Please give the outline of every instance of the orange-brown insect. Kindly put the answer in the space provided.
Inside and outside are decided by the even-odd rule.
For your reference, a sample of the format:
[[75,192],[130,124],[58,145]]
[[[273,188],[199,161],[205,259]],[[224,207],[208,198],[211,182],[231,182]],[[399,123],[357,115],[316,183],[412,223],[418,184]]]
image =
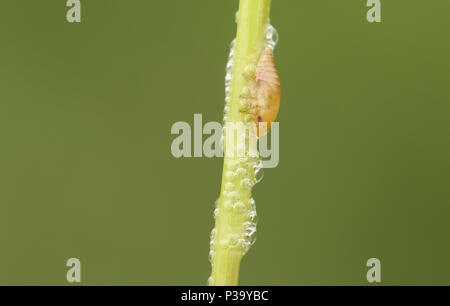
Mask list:
[[[270,48],[266,48],[260,58],[255,71],[255,77],[254,84],[250,87],[251,97],[249,100],[249,105],[247,112],[253,116],[254,121],[257,125],[257,132],[258,138],[262,136],[269,130],[271,125],[275,120],[279,111],[281,94],[281,89],[280,82],[274,61],[272,51]],[[262,121],[267,123],[267,131],[260,131],[259,125]]]

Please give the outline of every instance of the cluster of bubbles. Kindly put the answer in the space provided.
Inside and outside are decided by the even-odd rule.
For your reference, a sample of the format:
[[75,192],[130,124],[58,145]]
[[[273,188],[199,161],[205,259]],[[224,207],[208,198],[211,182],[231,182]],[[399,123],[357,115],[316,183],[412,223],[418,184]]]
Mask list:
[[[219,243],[221,247],[234,248],[239,248],[244,255],[255,242],[256,237],[257,214],[255,201],[251,196],[251,190],[255,184],[259,183],[264,177],[262,163],[258,156],[253,156],[247,155],[235,160],[230,160],[225,175],[225,182],[222,192],[222,198],[215,201],[214,218],[216,219],[221,212],[221,208],[225,212],[232,212],[238,215],[245,216],[241,231],[234,231],[220,241],[216,241],[216,227],[211,231],[210,240],[210,245],[209,260],[214,267],[216,251],[216,244]],[[229,110],[232,77],[232,73],[235,51],[234,53],[235,40],[233,40],[230,47],[230,51],[226,67],[225,88],[224,126],[221,140],[223,145],[226,130],[225,127]],[[273,50],[278,42],[278,34],[275,28],[269,24],[266,31],[266,40],[267,46]],[[250,88],[245,87],[241,95],[245,96]],[[209,276],[208,285],[213,284],[213,278]],[[255,69],[255,66],[248,67],[249,73]],[[240,107],[246,107],[246,103],[242,102]],[[241,194],[246,194],[245,199],[241,199]],[[253,175],[250,174],[249,170],[253,170]],[[246,118],[247,122],[251,118]]]
[[229,104],[231,97],[231,92],[232,72],[234,60],[234,54],[235,40],[233,40],[230,45],[230,50],[227,63],[226,66],[225,87],[225,98],[224,119],[224,124],[226,121],[229,108]]
[[224,110],[223,125],[222,123],[223,127],[220,143],[223,149],[224,143],[226,127],[226,123],[229,110],[229,105],[231,97],[231,90],[232,74],[234,59],[234,53],[235,39],[231,42],[230,46],[230,50],[226,66],[225,85],[225,105]]
[[207,281],[207,285],[210,286],[214,285],[213,284],[213,278],[214,277],[210,276]]
[[[226,129],[226,123],[229,111],[229,106],[231,98],[231,84],[233,75],[232,73],[234,61],[235,51],[235,38],[230,45],[230,49],[228,58],[226,66],[225,85],[225,102],[223,122],[223,130],[221,140],[222,147],[224,145],[224,141]],[[266,30],[266,45],[273,51],[278,42],[278,33],[276,29],[269,23]],[[253,64],[246,67],[245,75],[246,74],[250,76],[253,75],[256,68]],[[242,99],[240,102],[239,109],[244,110],[246,109],[248,104],[246,99]],[[244,87],[241,92],[241,96],[244,97],[249,95],[250,87]],[[250,122],[253,121],[252,116],[248,114],[245,119],[246,122]],[[236,23],[238,16],[238,12],[236,12]]]
[[[220,213],[232,213],[238,216],[241,216],[244,221],[240,230],[238,229],[217,241],[216,232],[216,227],[211,231],[210,240],[210,245],[209,260],[213,266],[214,264],[217,243],[220,247],[231,248],[238,248],[244,255],[256,241],[256,236],[257,214],[255,200],[250,197],[253,186],[261,181],[262,177],[258,174],[262,173],[262,161],[258,158],[254,158],[244,157],[239,159],[229,161],[228,169],[225,174],[225,181],[222,192],[222,197],[215,202],[214,217],[216,219]],[[252,169],[256,176],[251,177],[249,170]]]
[[214,227],[210,235],[210,248],[209,257],[208,255],[209,260],[212,265],[214,264],[215,252],[215,240],[216,230]]
[[[230,95],[231,91],[232,73],[234,60],[235,50],[235,38],[230,45],[230,49],[228,58],[226,66],[225,85],[225,99],[224,118],[223,122],[226,123],[227,116],[229,109],[229,104],[231,97]],[[266,30],[266,43],[269,48],[273,50],[278,42],[278,33],[276,29],[269,23]],[[249,65],[246,69],[246,74],[251,75],[255,71],[255,66]],[[249,88],[244,86],[242,94],[244,96],[248,95]],[[236,14],[236,20],[237,22],[238,11]]]
[[267,46],[273,51],[278,42],[278,33],[276,29],[270,24],[269,24],[266,31],[266,38]]

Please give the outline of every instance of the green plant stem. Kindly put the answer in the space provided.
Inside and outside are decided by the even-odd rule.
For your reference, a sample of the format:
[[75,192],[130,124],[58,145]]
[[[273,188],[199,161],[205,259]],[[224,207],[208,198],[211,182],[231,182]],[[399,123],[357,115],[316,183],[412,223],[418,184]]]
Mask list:
[[[255,181],[254,160],[250,157],[239,157],[236,151],[236,145],[232,149],[234,154],[230,157],[225,146],[225,153],[221,191],[217,206],[217,212],[215,229],[214,244],[212,248],[214,255],[212,261],[212,272],[209,285],[238,285],[239,269],[241,260],[249,246],[245,235],[246,230],[244,225],[249,222],[249,215],[252,211],[251,185],[245,183]],[[226,123],[235,122],[247,123],[249,120],[245,113],[241,111],[242,103],[242,93],[249,89],[249,80],[245,76],[253,72],[261,53],[266,45],[265,35],[269,20],[271,0],[240,0],[238,17],[237,35],[234,48],[234,62],[232,72],[230,100]],[[233,137],[232,133],[226,132],[226,142],[228,137]]]

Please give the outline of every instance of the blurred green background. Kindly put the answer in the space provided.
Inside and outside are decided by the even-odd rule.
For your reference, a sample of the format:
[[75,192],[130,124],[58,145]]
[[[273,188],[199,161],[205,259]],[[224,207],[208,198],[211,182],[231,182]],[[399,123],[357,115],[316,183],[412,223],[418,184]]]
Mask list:
[[[65,1],[1,0],[0,5],[0,284],[66,284],[66,259],[77,256],[82,262],[82,284],[205,285],[210,272],[208,256],[213,207],[220,188],[222,160],[202,158],[175,159],[171,154],[171,125],[177,121],[193,122],[193,113],[202,113],[204,121],[222,121],[224,101],[224,70],[230,42],[236,33],[235,16],[238,0],[152,1],[82,0],[82,24],[68,24]],[[253,189],[259,215],[258,239],[241,264],[240,285],[331,285],[366,284],[366,260],[374,256],[381,260],[383,284],[450,284],[450,177],[449,0],[382,1],[382,24],[368,24],[366,1],[305,0],[297,1],[272,0],[272,22],[281,36],[275,55],[283,87],[280,115],[280,165],[275,169],[265,169],[265,179]]]

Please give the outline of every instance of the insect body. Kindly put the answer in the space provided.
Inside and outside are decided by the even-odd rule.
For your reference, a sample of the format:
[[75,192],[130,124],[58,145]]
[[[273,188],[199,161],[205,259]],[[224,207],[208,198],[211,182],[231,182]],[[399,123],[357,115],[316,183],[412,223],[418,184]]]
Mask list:
[[[250,81],[252,83],[250,89],[251,97],[248,101],[248,107],[247,111],[252,117],[258,128],[257,131],[258,137],[263,136],[270,128],[271,124],[275,121],[280,107],[280,92],[281,90],[279,77],[276,68],[273,58],[272,50],[270,48],[266,48],[260,58],[257,66],[255,72],[254,80]],[[267,130],[260,130],[261,127],[260,123],[267,123]]]

